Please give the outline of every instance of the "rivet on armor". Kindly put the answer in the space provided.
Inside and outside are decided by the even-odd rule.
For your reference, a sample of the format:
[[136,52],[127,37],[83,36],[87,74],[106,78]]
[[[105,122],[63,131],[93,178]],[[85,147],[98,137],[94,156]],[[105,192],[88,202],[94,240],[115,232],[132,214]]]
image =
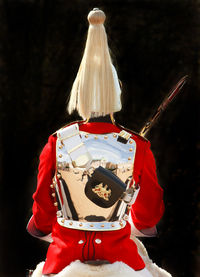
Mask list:
[[81,223],[78,225],[81,227],[84,225]]
[[62,154],[59,154],[59,158],[62,158]]
[[85,242],[83,240],[79,240],[78,243],[79,244],[83,244]]
[[94,139],[98,139],[98,136],[94,136]]
[[130,148],[129,151],[132,152],[133,150],[133,148]]
[[52,185],[51,183],[50,188],[52,188],[53,190],[54,187],[53,183]]
[[68,224],[72,226],[73,224],[73,222],[71,222]]
[[59,149],[62,149],[64,147],[61,145],[59,145]]
[[108,139],[108,136],[104,136],[104,139]]
[[131,160],[133,158],[129,157],[128,156],[128,160]]
[[99,244],[102,242],[100,239],[95,239],[95,241],[98,245]]
[[64,223],[65,221],[65,219],[62,219],[61,222]]
[[104,227],[104,224],[102,224],[101,227]]
[[113,225],[112,223],[111,227],[115,227],[114,223]]
[[52,193],[52,197],[55,197],[57,195],[54,193]]
[[88,138],[88,135],[85,135],[85,138]]
[[113,134],[113,137],[116,138],[118,136],[115,134]]
[[131,144],[134,142],[131,140],[128,142]]
[[94,227],[94,225],[92,224],[90,224],[90,227]]
[[58,205],[58,203],[56,202],[54,202],[54,206],[57,207]]
[[60,141],[63,146],[64,146],[63,140]]

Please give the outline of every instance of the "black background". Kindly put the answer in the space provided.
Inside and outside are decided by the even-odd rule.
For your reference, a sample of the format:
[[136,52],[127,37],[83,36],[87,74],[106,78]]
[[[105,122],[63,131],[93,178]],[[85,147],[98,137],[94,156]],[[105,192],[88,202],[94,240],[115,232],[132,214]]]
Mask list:
[[102,8],[107,15],[106,28],[114,62],[123,85],[123,110],[115,116],[117,122],[136,131],[140,130],[145,122],[176,82],[185,74],[189,74],[189,81],[176,99],[162,115],[159,121],[149,133],[147,137],[151,142],[157,165],[160,184],[164,188],[166,210],[163,218],[158,226],[160,237],[144,240],[152,259],[159,265],[166,269],[174,276],[200,276],[198,251],[199,247],[199,191],[197,175],[199,143],[198,138],[199,129],[200,57],[200,1],[188,0],[104,0],[89,1],[79,0],[68,1],[62,0],[6,0],[0,0],[0,7],[0,180],[1,184],[0,189],[0,277],[25,276],[25,268],[34,268],[37,263],[45,259],[47,245],[29,236],[25,230],[28,219],[31,215],[32,195],[36,187],[36,179],[39,154],[49,135],[67,122],[78,119],[77,113],[69,117],[66,112],[66,102],[82,56],[88,27],[87,14],[94,7]]

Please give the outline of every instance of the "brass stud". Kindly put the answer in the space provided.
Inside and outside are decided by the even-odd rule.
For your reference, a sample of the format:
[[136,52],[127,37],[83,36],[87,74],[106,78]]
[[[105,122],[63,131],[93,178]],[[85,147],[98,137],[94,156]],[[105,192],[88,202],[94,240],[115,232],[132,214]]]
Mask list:
[[52,188],[53,190],[54,187],[53,183],[52,185],[51,183],[50,188]]
[[61,145],[59,145],[59,149],[62,149],[64,147]]
[[94,225],[92,224],[90,224],[90,227],[94,227]]
[[133,158],[129,157],[128,156],[128,160],[131,160]]
[[108,139],[108,136],[104,136],[104,139]]
[[52,193],[52,197],[55,197],[57,195],[54,193]]
[[111,227],[115,227],[114,223],[113,225],[112,223]]
[[58,203],[56,202],[54,202],[54,206],[57,207],[58,205]]
[[59,158],[62,158],[62,154],[59,154]]
[[113,137],[116,138],[118,136],[115,134],[113,134]]
[[129,152],[132,152],[133,150],[133,148],[131,148],[130,147]]
[[88,135],[85,135],[85,138],[88,138]]
[[78,225],[81,227],[84,225],[81,223]]
[[65,221],[65,219],[62,219],[61,222],[64,223]]
[[102,224],[101,227],[104,227],[104,224]]
[[68,224],[72,226],[73,224],[73,222],[71,222]]
[[94,139],[98,139],[98,136],[94,136]]
[[131,140],[128,142],[131,144],[134,142]]

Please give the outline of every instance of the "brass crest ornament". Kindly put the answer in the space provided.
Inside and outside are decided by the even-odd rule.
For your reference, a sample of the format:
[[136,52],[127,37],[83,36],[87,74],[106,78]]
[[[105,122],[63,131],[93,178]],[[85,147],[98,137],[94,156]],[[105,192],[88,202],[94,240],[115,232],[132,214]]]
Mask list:
[[109,199],[111,195],[111,189],[107,189],[108,187],[107,185],[103,186],[103,183],[101,183],[97,185],[91,190],[96,194],[101,198],[102,198],[107,201],[109,201]]

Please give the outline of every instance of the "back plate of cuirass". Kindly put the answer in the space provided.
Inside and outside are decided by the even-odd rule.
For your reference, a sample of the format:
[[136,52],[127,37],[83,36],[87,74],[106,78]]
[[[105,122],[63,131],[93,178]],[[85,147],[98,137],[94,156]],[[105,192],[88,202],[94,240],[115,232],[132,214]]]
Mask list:
[[93,171],[100,166],[109,170],[121,179],[126,184],[127,188],[132,178],[133,167],[136,148],[136,144],[134,140],[130,138],[126,141],[126,143],[118,141],[118,133],[98,134],[92,134],[80,131],[79,134],[83,143],[86,147],[92,158],[89,170],[85,168],[78,167],[74,167],[74,164],[69,155],[62,140],[58,136],[56,148],[57,170],[59,177],[60,185],[59,189],[60,197],[62,200],[62,212],[64,218],[84,222],[98,222],[117,221],[121,219],[125,213],[126,205],[123,201],[119,200],[112,206],[108,208],[101,207],[92,202],[85,194],[85,187],[88,180],[88,174],[92,174]]

